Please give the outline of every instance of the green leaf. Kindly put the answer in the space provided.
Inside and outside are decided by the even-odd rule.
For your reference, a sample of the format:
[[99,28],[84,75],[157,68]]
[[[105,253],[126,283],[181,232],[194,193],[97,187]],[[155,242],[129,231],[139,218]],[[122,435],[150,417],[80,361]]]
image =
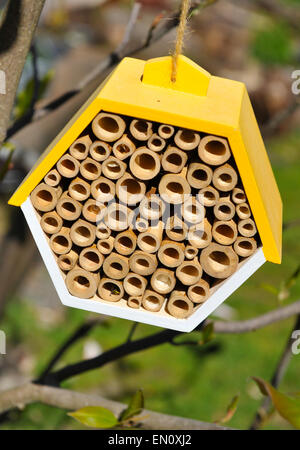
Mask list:
[[279,301],[283,301],[289,298],[291,288],[295,285],[300,274],[300,265],[298,265],[298,266],[291,276],[286,280],[283,282],[281,286],[279,291],[278,296]]
[[122,422],[140,414],[144,408],[144,398],[143,393],[141,389],[139,389],[132,397],[128,406],[120,415],[119,420]]
[[109,410],[105,408],[98,406],[92,406],[88,407],[84,407],[74,412],[67,414],[74,418],[83,424],[89,427],[106,429],[109,428],[114,428],[119,423],[117,419],[113,413]]
[[201,345],[203,345],[209,342],[215,337],[214,332],[214,326],[213,322],[209,323],[202,329],[202,339],[200,342]]
[[[24,115],[30,107],[33,96],[34,90],[34,80],[30,79],[27,83],[24,89],[18,93],[16,103],[14,110],[15,119],[18,119]],[[37,101],[42,98],[46,90],[54,75],[54,71],[50,69],[39,81],[39,88]]]
[[263,283],[259,286],[266,291],[271,293],[277,296],[279,293],[279,289],[274,286],[270,284],[266,283]]
[[265,27],[257,32],[252,43],[252,53],[255,58],[265,65],[285,65],[293,62],[293,46],[290,29],[285,23],[273,23],[270,25]]
[[300,430],[300,401],[299,394],[292,396],[288,396],[281,393],[272,386],[267,382],[260,378],[256,377],[252,377],[257,384],[262,394],[268,396],[271,400],[275,408],[281,416],[285,419],[296,428]]
[[230,421],[235,413],[237,409],[238,403],[240,397],[239,394],[234,396],[227,408],[226,413],[224,417],[217,421],[217,423],[226,423]]

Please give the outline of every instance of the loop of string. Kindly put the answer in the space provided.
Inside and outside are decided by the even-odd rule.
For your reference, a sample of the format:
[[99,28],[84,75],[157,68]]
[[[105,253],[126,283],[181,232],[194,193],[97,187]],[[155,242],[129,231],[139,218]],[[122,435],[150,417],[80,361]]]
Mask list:
[[188,16],[190,0],[182,0],[182,4],[179,24],[178,26],[176,40],[175,49],[172,57],[172,61],[171,80],[173,83],[176,82],[177,72],[178,58],[179,56],[182,52],[185,30],[188,18],[186,17]]

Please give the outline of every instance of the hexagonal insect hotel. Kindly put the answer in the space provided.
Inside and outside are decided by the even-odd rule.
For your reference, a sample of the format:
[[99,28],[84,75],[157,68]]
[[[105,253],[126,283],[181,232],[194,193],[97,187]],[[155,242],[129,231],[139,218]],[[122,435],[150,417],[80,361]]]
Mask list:
[[213,311],[266,261],[281,263],[282,206],[280,196],[245,86],[241,83],[212,76],[188,59],[180,55],[176,83],[170,82],[171,58],[167,57],[146,61],[125,58],[107,80],[98,89],[52,143],[12,197],[9,203],[21,207],[62,303],[69,306],[183,331],[191,331]]

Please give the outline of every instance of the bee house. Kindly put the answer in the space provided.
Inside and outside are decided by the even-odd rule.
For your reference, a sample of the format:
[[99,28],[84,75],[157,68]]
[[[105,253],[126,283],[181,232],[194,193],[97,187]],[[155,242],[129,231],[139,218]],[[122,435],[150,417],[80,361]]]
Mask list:
[[244,83],[212,76],[187,58],[180,55],[176,82],[170,82],[171,56],[145,61],[126,57],[83,106],[49,146],[9,201],[13,205],[21,207],[63,305],[182,331],[191,331],[206,318],[265,262],[281,263],[282,205],[279,192]]

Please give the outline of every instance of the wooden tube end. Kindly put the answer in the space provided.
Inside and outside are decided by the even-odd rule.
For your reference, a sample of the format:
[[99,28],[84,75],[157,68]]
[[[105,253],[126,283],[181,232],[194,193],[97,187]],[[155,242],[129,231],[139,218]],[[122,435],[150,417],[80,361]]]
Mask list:
[[145,290],[147,283],[147,279],[144,277],[138,274],[131,272],[129,273],[128,273],[124,280],[124,289],[127,294],[131,296],[142,296]]
[[72,226],[70,230],[70,236],[73,242],[80,247],[87,247],[91,246],[94,242],[96,237],[96,227],[90,223],[84,220],[80,219],[79,220],[75,222]]
[[161,309],[163,305],[164,301],[164,296],[163,296],[152,290],[147,289],[145,292],[142,299],[142,304],[143,308],[151,312],[159,312]]
[[93,132],[97,138],[106,142],[112,142],[121,138],[121,137],[125,131],[126,125],[124,120],[120,116],[113,114],[106,113],[102,112],[96,116],[92,123],[92,128]]
[[175,286],[176,280],[175,276],[173,272],[167,269],[162,268],[158,268],[153,274],[151,278],[151,285],[153,289],[157,292],[161,294],[167,294],[171,292],[174,288]]
[[50,246],[53,252],[59,255],[65,254],[69,253],[72,247],[72,242],[70,238],[70,232],[69,228],[63,227],[62,227],[60,231],[58,233],[54,234],[50,237]]
[[72,178],[76,177],[79,171],[80,165],[78,161],[75,158],[68,154],[64,154],[59,160],[56,165],[56,167],[58,171],[63,177],[68,178]]
[[97,278],[95,275],[81,268],[76,267],[67,273],[66,280],[66,284],[68,289],[71,294],[77,297],[82,298],[90,298],[94,296],[97,290],[98,283]]
[[219,167],[214,171],[213,176],[213,183],[216,189],[223,192],[228,192],[233,190],[236,185],[238,181],[238,177],[237,173],[233,167],[228,164],[224,164],[223,166]]
[[82,268],[88,271],[93,272],[98,271],[102,265],[103,263],[104,258],[102,254],[94,247],[87,247],[82,250],[79,256],[79,263]]
[[129,267],[128,258],[125,257],[114,252],[111,253],[111,254],[104,259],[103,266],[103,270],[104,272],[107,276],[108,277],[112,279],[119,280],[124,279],[127,275],[129,271]]
[[205,302],[208,298],[210,293],[210,287],[207,281],[200,279],[197,283],[193,285],[188,288],[188,294],[187,292],[188,297],[192,302],[197,304]]
[[89,136],[85,135],[77,139],[70,147],[69,152],[71,156],[78,160],[83,160],[87,157],[89,150],[89,148],[92,142]]
[[202,251],[200,257],[200,263],[204,271],[209,275],[215,278],[221,279],[225,279],[231,275],[236,271],[238,264],[238,257],[237,255],[230,246],[224,246],[216,243],[212,243]]
[[130,169],[133,175],[139,179],[144,180],[148,180],[152,179],[159,173],[161,165],[159,155],[156,153],[150,150],[146,147],[141,147],[136,150],[133,154],[130,159],[130,164],[129,162]]
[[53,234],[58,233],[61,229],[63,225],[63,221],[61,217],[55,211],[44,213],[41,219],[40,224],[45,233],[49,234]]
[[133,137],[138,140],[142,141],[146,141],[151,137],[152,133],[152,123],[141,119],[135,119],[131,121],[130,126],[130,131]]
[[175,143],[179,148],[183,150],[188,151],[195,149],[199,144],[200,140],[200,135],[192,130],[188,129],[179,129],[175,135],[174,139]]
[[55,207],[58,201],[56,189],[55,188],[44,183],[40,183],[42,184],[37,185],[30,195],[31,201],[35,209],[42,212],[48,212],[52,211]]
[[226,139],[215,136],[207,136],[202,139],[198,148],[198,153],[201,160],[208,164],[213,166],[218,165],[224,164],[231,156],[231,152],[228,143]]
[[176,275],[180,282],[185,285],[190,286],[198,282],[200,279],[202,275],[202,269],[200,265],[197,260],[189,261],[184,261],[176,270]]
[[100,162],[104,161],[105,160],[110,156],[111,152],[111,146],[107,143],[106,142],[97,140],[92,143],[89,149],[89,152],[91,156],[95,161]]
[[176,173],[180,173],[185,165],[187,161],[187,154],[181,150],[175,147],[171,146],[169,146],[167,150],[164,153],[162,157],[162,165],[163,169],[167,172]]
[[115,302],[117,302],[122,299],[124,295],[124,291],[123,284],[121,281],[113,279],[107,278],[101,278],[98,288],[98,293],[100,298],[106,301]]
[[235,242],[234,245],[234,249],[237,254],[241,257],[245,258],[250,256],[255,252],[257,248],[257,244],[255,239],[241,236],[239,236]]
[[173,291],[167,303],[167,311],[173,316],[179,319],[184,319],[191,315],[193,311],[193,304],[186,295],[185,292],[181,291]]
[[156,269],[158,264],[157,260],[156,255],[151,254],[141,251],[138,250],[133,253],[129,260],[129,262],[130,270],[133,272],[143,276],[147,276],[152,274],[154,273]]
[[232,245],[237,238],[237,233],[238,235],[236,223],[232,220],[228,220],[230,221],[215,221],[212,228],[212,235],[216,242],[223,245]]

